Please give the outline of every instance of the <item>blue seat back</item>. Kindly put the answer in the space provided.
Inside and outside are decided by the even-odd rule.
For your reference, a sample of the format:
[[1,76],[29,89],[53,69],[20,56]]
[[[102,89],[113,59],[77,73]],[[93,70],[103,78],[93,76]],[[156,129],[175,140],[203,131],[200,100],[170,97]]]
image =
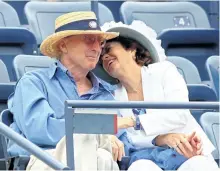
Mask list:
[[198,5],[194,3],[188,2],[171,2],[173,3],[167,2],[124,2],[121,7],[120,9],[121,17],[125,24],[129,24],[134,20],[140,20],[144,21],[147,25],[151,27],[158,33],[167,28],[210,28],[210,24],[207,16],[205,11]]
[[212,87],[215,91],[218,98],[219,100],[219,79],[220,65],[219,67],[220,63],[219,64],[220,60],[220,56],[212,56],[208,58],[206,62],[206,67],[209,77],[211,81],[211,85]]
[[14,27],[8,27],[6,28],[0,28],[0,59],[4,62],[7,67],[7,68],[9,75],[11,81],[16,81],[15,76],[12,65],[12,62],[15,56],[19,54],[36,54],[37,52],[37,45],[35,36],[28,30],[24,28]]
[[[184,58],[180,57],[172,56],[168,56],[167,60],[173,63],[177,68],[179,72],[183,77],[185,81],[187,84],[187,86],[189,94],[189,100],[192,101],[217,101],[217,97],[213,89],[210,87],[206,85],[202,84],[200,76],[198,70],[194,64],[188,60]],[[200,122],[200,118],[204,112],[206,112],[209,110],[191,110],[191,112],[194,117],[197,121],[198,123]]]
[[208,29],[200,28],[202,29],[195,28],[191,28],[193,29],[169,29],[165,30],[158,35],[158,38],[161,39],[162,43],[162,47],[163,47],[167,56],[181,56],[191,61],[197,68],[199,72],[202,81],[206,81],[209,79],[205,67],[205,63],[208,57],[214,55],[218,55],[219,53],[219,30],[212,29]]
[[0,74],[1,72],[0,77],[0,83],[5,83],[10,82],[10,80],[7,69],[5,65],[1,59],[0,62]]
[[[217,101],[217,97],[213,89],[210,87],[206,85],[202,84],[188,84],[187,86],[189,94],[189,100],[192,101],[204,101],[208,102],[213,101]],[[200,123],[200,119],[203,114],[204,113],[210,111],[214,111],[212,110],[208,110],[202,109],[204,110],[191,110],[191,112],[194,117],[198,123]]]
[[20,26],[20,22],[19,20],[18,15],[14,8],[8,4],[2,1],[0,1],[0,27],[18,27]]
[[1,114],[0,118],[2,123],[3,123],[8,126],[10,126],[13,122],[13,115],[10,111],[9,109],[6,109],[2,111]]
[[201,80],[198,70],[194,64],[188,60],[182,57],[176,56],[168,56],[167,60],[173,63],[177,68],[179,72],[183,77],[186,83],[189,84],[200,84],[201,82]]
[[201,118],[201,124],[205,132],[209,138],[210,140],[216,148],[216,149],[213,153],[214,158],[216,159],[220,159],[219,147],[220,135],[219,129],[220,131],[220,113],[218,112],[206,112],[208,113],[204,113]]
[[[37,37],[37,41],[39,45],[47,36],[48,36],[53,33],[54,33],[55,27],[55,19],[59,16],[65,13],[76,11],[91,11],[91,3],[89,2],[55,2],[51,3],[47,2],[28,2],[25,6],[25,13],[28,21],[32,30],[35,34]],[[99,10],[99,17],[100,23],[101,25],[105,23],[105,22],[114,21],[114,18],[111,12],[107,7],[100,3],[98,4]]]
[[7,102],[8,98],[10,95],[11,94],[14,92],[16,82],[15,84],[15,82],[11,82],[9,83],[0,83],[0,112],[3,111],[3,110],[8,108],[7,106]]
[[[25,55],[19,55],[15,57],[13,64],[17,79],[20,79],[26,72],[38,69],[48,68],[54,61],[54,59],[44,56]],[[117,80],[109,76],[99,64],[98,64],[94,70],[93,71],[98,77],[112,84],[116,84]]]
[[53,59],[46,56],[42,56],[26,55],[20,55],[16,56],[13,62],[13,66],[16,74],[16,78],[19,79],[27,72],[38,69],[48,68],[53,62],[54,61]]

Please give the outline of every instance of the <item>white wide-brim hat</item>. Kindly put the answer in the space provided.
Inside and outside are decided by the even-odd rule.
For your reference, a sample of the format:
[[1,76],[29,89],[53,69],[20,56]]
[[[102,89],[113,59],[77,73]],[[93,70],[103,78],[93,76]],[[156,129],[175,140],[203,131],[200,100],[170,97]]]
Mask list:
[[161,40],[158,40],[157,38],[157,34],[153,29],[148,26],[143,22],[138,20],[134,20],[131,25],[127,25],[120,22],[118,23],[112,22],[106,23],[100,28],[104,31],[107,32],[119,32],[119,35],[122,37],[129,38],[136,41],[146,49],[149,51],[151,56],[154,63],[162,61],[166,59],[165,51],[164,50],[161,46]]

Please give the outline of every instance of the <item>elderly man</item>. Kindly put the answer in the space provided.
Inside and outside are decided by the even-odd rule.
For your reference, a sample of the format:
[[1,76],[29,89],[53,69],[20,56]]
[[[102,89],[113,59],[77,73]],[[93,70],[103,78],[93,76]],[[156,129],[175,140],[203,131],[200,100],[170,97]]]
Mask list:
[[[42,53],[47,56],[57,59],[54,64],[45,70],[38,70],[27,73],[18,81],[14,95],[9,99],[8,106],[14,117],[14,122],[10,125],[14,130],[26,138],[40,147],[46,150],[59,160],[65,163],[65,138],[63,138],[65,134],[64,121],[64,100],[113,100],[110,87],[108,84],[98,78],[90,71],[95,68],[100,56],[101,50],[105,40],[111,39],[118,36],[118,33],[108,33],[102,32],[96,22],[96,15],[92,12],[72,12],[61,16],[56,19],[55,26],[55,33],[51,35],[43,41],[40,48]],[[118,169],[112,159],[111,150],[111,146],[106,136],[100,135],[74,135],[75,145],[75,154],[76,158],[75,165],[76,169],[83,170],[107,170]],[[10,141],[8,150],[10,155],[29,155],[28,152],[18,146],[14,143]],[[49,169],[38,160],[32,156],[27,169]]]

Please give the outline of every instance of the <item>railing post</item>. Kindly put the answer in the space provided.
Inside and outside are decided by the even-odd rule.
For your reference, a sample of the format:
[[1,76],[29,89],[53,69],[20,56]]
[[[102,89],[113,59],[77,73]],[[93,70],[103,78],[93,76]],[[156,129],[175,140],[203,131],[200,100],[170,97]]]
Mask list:
[[74,145],[73,138],[74,128],[73,124],[74,110],[73,108],[69,107],[67,102],[65,102],[65,124],[66,140],[66,149],[67,161],[67,165],[71,170],[75,170],[74,155],[74,147],[73,149]]

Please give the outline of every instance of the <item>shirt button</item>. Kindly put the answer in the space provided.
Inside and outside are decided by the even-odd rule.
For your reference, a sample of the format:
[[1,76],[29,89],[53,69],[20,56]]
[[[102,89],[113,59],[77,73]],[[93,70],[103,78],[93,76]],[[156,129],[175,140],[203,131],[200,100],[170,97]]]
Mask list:
[[172,158],[173,156],[175,159],[176,155],[177,154],[172,154]]

